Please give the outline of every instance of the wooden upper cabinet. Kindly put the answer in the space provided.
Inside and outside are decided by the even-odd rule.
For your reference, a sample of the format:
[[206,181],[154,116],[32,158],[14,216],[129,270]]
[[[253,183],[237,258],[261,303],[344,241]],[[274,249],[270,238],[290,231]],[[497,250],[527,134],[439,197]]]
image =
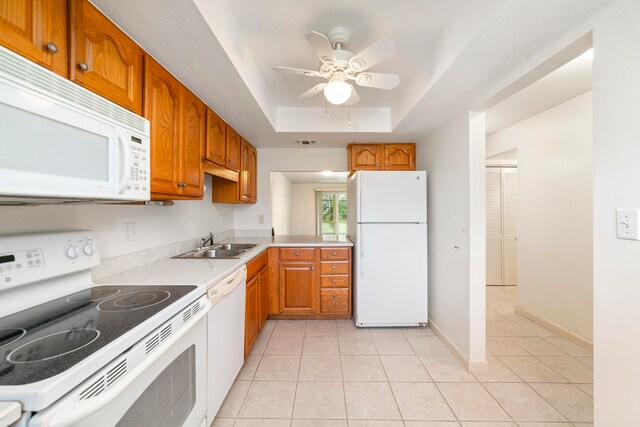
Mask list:
[[380,170],[382,159],[382,146],[379,144],[350,144],[348,147],[348,163],[349,171],[364,170]]
[[415,170],[415,143],[391,143],[389,144],[350,144],[348,147],[348,160],[349,174],[359,170]]
[[69,76],[71,80],[100,95],[138,114],[142,113],[143,60],[144,52],[140,47],[99,11],[86,0],[70,0],[70,8],[70,65]]
[[415,144],[409,143],[400,143],[396,144],[384,144],[384,170],[416,170],[415,159]]
[[181,194],[185,196],[203,196],[204,192],[204,177],[202,165],[203,151],[205,142],[206,122],[206,106],[203,102],[187,89],[183,87],[183,98],[182,103],[183,107],[182,136],[182,187]]
[[241,139],[241,166],[239,180],[239,201],[245,203],[256,203],[256,178],[257,156],[256,149],[245,140]]
[[227,125],[226,128],[226,167],[236,171],[240,171],[241,165],[241,137],[234,129]]
[[206,138],[205,159],[224,167],[226,166],[226,124],[217,114],[207,107],[207,123]]
[[67,10],[67,0],[2,0],[0,4],[0,44],[64,77],[68,77]]
[[144,115],[151,123],[151,159],[151,193],[178,194],[180,190],[179,184],[181,176],[181,136],[180,132],[181,112],[182,86],[168,71],[150,57],[146,55],[145,62],[145,92]]

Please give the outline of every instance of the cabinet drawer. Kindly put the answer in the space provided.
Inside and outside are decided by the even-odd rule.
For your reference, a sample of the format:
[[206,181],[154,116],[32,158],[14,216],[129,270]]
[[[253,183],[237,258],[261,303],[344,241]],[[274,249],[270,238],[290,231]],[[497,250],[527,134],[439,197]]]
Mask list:
[[321,288],[350,288],[350,275],[321,275]]
[[350,274],[351,270],[349,262],[338,261],[336,262],[321,262],[320,269],[320,274]]
[[315,261],[316,253],[316,248],[280,248],[280,260],[285,261]]
[[350,308],[349,289],[321,289],[321,313],[344,313],[346,314],[350,313]]
[[321,261],[329,261],[338,260],[349,261],[349,254],[350,248],[321,248]]
[[246,264],[247,270],[247,280],[251,280],[258,272],[268,264],[268,251],[265,250]]

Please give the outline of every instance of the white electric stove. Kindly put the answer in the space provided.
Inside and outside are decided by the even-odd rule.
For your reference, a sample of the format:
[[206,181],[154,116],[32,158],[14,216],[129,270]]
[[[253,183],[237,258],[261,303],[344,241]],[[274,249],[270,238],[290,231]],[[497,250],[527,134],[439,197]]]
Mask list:
[[204,318],[211,304],[195,286],[137,285],[94,286],[89,270],[100,263],[93,234],[87,231],[69,232],[0,236],[0,403],[16,402],[21,406],[20,418],[14,426],[127,426],[146,425],[199,426],[206,422],[206,324]]

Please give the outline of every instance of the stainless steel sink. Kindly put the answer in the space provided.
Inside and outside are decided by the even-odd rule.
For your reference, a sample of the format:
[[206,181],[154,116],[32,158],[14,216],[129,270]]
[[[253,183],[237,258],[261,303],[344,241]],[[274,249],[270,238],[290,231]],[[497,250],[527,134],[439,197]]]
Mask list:
[[220,250],[245,250],[254,248],[257,244],[239,244],[229,243],[227,244],[218,244],[213,247],[213,249]]
[[188,252],[172,257],[178,259],[235,259],[240,257],[246,251],[255,247],[255,244],[219,244],[214,246]]

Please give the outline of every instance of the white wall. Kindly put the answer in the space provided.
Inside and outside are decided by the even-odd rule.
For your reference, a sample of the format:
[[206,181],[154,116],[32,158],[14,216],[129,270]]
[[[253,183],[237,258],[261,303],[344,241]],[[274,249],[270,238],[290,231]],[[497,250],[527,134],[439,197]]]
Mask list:
[[[347,171],[347,149],[301,148],[296,149],[258,149],[257,180],[257,203],[253,205],[236,205],[234,212],[234,227],[238,229],[265,229],[270,230],[272,226],[272,214],[270,194],[270,173],[281,171],[321,171],[325,170],[340,171]],[[258,215],[264,215],[265,219],[264,224],[258,224]]]
[[593,25],[594,63],[593,97],[594,217],[593,238],[594,252],[594,291],[595,425],[611,427],[637,425],[640,418],[640,406],[638,402],[640,391],[640,242],[616,239],[616,208],[640,209],[640,65],[640,50],[637,45],[640,38],[640,3],[636,0],[618,0],[595,17]]
[[293,183],[291,206],[292,212],[293,234],[298,235],[316,235],[316,189],[326,189],[346,191],[347,187],[346,184],[325,183]]
[[425,140],[417,143],[417,169],[427,169],[428,178],[429,288],[429,307],[430,319],[447,337],[470,362],[470,367],[482,364],[485,359],[484,336],[484,300],[483,283],[477,283],[484,278],[484,184],[484,114],[472,115],[466,112],[458,115],[427,136]]
[[[8,206],[0,207],[0,234],[7,234],[36,231],[91,229],[95,232],[101,258],[108,258],[203,236],[210,232],[226,231],[233,228],[233,205],[211,204],[211,179],[208,175],[205,181],[207,188],[203,201],[177,201],[175,206],[167,207],[106,204],[56,206],[28,206],[14,207]],[[137,222],[137,241],[122,242],[122,222]]]
[[272,225],[276,235],[286,235],[293,234],[292,219],[292,189],[294,184],[280,172],[273,172],[270,174],[271,194],[272,218]]
[[557,106],[487,137],[487,152],[494,152],[493,146],[504,147],[509,144],[517,148],[518,156],[519,229],[518,234],[518,306],[542,318],[550,321],[588,340],[593,342],[593,166],[592,143],[592,94],[588,92]]

